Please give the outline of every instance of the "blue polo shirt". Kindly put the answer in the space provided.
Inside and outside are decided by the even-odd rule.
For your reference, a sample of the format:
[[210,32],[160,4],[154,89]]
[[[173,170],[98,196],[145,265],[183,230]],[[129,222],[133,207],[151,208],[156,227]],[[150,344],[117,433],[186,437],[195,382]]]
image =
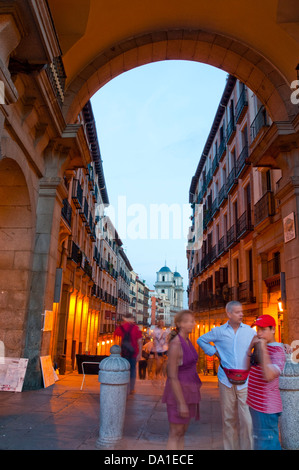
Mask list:
[[[199,337],[197,341],[198,344],[208,356],[212,356],[216,353],[216,347],[220,356],[223,367],[231,369],[247,369],[247,352],[252,339],[257,333],[248,325],[241,323],[236,333],[227,321],[226,323],[218,327],[213,328],[211,331]],[[219,381],[228,387],[232,387],[232,385],[227,378],[223,370],[220,366],[218,369],[218,377]],[[247,387],[247,381],[245,384],[236,386],[240,389]],[[214,345],[210,345],[211,341]]]

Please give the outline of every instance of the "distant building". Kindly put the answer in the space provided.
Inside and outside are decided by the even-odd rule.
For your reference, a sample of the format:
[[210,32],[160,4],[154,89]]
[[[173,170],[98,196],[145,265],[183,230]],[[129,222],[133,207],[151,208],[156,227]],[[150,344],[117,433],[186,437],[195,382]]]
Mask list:
[[158,320],[163,320],[166,327],[172,325],[172,318],[170,312],[170,302],[166,295],[167,294],[163,294],[159,297],[156,291],[151,291],[151,325],[155,325]]
[[169,301],[169,320],[171,325],[173,323],[173,319],[176,313],[177,312],[183,309],[183,292],[184,294],[183,280],[182,276],[177,271],[173,272],[165,264],[157,273],[157,280],[154,287],[158,298],[163,300],[164,302]]
[[131,270],[130,298],[130,302],[129,313],[133,314],[138,325],[147,326],[149,317],[149,289],[144,281],[141,280],[136,272],[132,271]]

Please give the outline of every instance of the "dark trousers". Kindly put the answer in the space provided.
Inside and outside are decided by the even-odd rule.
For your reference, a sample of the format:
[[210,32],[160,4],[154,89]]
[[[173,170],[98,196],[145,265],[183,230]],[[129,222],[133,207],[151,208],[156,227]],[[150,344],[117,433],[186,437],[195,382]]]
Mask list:
[[136,358],[130,358],[128,359],[127,359],[130,364],[130,377],[129,392],[131,392],[135,389],[136,375]]
[[142,380],[146,379],[146,374],[147,362],[146,360],[143,360],[139,361],[139,378]]

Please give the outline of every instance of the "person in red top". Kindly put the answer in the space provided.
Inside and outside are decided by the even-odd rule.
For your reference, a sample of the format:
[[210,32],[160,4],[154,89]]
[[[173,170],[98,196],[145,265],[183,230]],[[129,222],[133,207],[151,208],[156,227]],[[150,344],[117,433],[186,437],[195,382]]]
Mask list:
[[[114,333],[114,337],[115,336],[121,337],[122,347],[122,356],[127,359],[130,364],[130,382],[128,391],[131,395],[135,392],[136,372],[136,363],[140,360],[141,356],[142,348],[142,333],[138,327],[135,323],[134,315],[128,314],[123,317],[123,321],[121,325],[117,327]],[[124,339],[127,333],[129,333],[129,339],[130,345],[124,345]],[[132,347],[132,351],[130,351],[130,346]]]
[[[276,324],[274,318],[269,315],[262,315],[256,320],[255,324],[257,327],[257,336],[254,337],[248,350],[248,358],[251,357],[251,367],[249,375],[247,403],[249,407],[252,418],[254,450],[280,450],[279,431],[278,423],[280,415],[282,411],[282,403],[279,388],[279,376],[283,371],[285,363],[285,352],[282,344],[275,342],[275,330]],[[252,348],[258,353],[253,361]]]

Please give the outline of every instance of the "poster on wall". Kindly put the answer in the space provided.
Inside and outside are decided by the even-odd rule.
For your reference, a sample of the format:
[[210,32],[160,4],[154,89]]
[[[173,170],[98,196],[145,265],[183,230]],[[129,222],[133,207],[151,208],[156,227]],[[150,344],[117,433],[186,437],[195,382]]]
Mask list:
[[296,235],[295,230],[295,217],[294,212],[293,212],[283,219],[284,241],[286,243],[294,239],[295,239]]
[[10,358],[6,357],[1,359],[0,364],[0,391],[18,392],[22,392],[23,385],[28,363],[28,359],[18,358]]
[[58,379],[57,375],[54,370],[52,363],[51,356],[43,356],[39,358],[41,363],[42,372],[44,387],[46,388],[54,384]]

